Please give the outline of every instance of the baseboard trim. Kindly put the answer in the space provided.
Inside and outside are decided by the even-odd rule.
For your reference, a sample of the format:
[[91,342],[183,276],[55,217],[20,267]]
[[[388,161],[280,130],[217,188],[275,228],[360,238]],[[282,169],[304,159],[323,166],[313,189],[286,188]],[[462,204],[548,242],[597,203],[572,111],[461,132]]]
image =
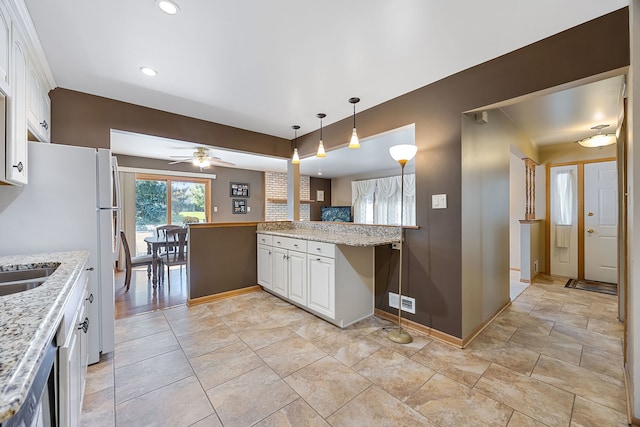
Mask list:
[[[461,339],[410,320],[403,318],[402,321],[402,326],[411,331],[414,331],[428,336],[436,340],[459,348],[463,348],[463,344]],[[373,313],[379,317],[393,322],[397,322],[397,315],[392,314],[377,308],[376,308]]]
[[529,283],[530,285],[531,281],[531,280],[526,279],[522,279],[522,278],[518,280],[522,283]]
[[466,348],[484,329],[490,325],[490,323],[506,309],[512,304],[510,298],[504,305],[500,307],[482,323],[477,327],[466,337],[462,341],[462,348]]
[[[440,342],[454,346],[460,349],[464,349],[500,314],[511,305],[511,301],[509,300],[480,325],[471,332],[467,337],[463,339],[453,336],[432,328],[404,318],[402,318],[402,326],[411,331],[414,331],[428,336]],[[373,313],[379,317],[397,323],[397,315],[392,314],[377,308],[376,308]]]
[[640,426],[640,419],[634,417],[633,414],[631,393],[630,386],[630,381],[628,369],[626,363],[623,368],[623,374],[625,390],[626,399],[627,407],[627,415],[628,423],[633,426]]
[[192,306],[211,302],[229,298],[249,293],[260,291],[262,290],[262,286],[258,285],[248,287],[229,291],[197,298],[187,300],[187,306]]

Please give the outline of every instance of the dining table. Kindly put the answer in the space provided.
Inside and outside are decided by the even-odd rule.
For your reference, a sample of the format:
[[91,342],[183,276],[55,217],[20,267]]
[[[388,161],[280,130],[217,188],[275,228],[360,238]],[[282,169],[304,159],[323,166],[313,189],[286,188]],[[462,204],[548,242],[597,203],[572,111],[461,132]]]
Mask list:
[[147,253],[152,255],[152,283],[155,288],[158,282],[159,270],[159,265],[158,261],[160,249],[165,248],[172,245],[176,243],[171,235],[168,239],[163,235],[159,236],[154,234],[154,235],[144,238],[144,240],[147,245]]

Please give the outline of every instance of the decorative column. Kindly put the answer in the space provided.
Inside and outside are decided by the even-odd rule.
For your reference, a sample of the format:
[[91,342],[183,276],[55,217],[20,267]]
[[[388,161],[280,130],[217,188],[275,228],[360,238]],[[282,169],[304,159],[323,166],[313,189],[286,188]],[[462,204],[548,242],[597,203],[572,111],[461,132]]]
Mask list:
[[523,160],[525,164],[525,176],[526,174],[525,183],[526,202],[525,211],[525,220],[531,220],[535,219],[535,169],[537,165],[534,161],[528,158],[524,158]]

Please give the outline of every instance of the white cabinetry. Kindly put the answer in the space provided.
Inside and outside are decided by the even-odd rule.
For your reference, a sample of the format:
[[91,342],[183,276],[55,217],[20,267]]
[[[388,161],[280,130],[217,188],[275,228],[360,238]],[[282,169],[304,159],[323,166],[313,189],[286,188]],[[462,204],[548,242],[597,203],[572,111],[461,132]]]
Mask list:
[[258,268],[257,271],[258,284],[262,285],[265,289],[272,289],[272,265],[273,251],[272,247],[262,244],[258,244],[257,261]]
[[28,128],[32,135],[39,141],[46,142],[50,142],[50,131],[49,127],[50,117],[50,101],[44,80],[41,76],[37,67],[32,60],[29,65],[28,88],[28,99],[29,103],[28,116]]
[[88,305],[93,299],[92,295],[87,296],[88,288],[88,277],[84,272],[78,279],[70,297],[64,309],[63,319],[56,338],[59,346],[59,389],[60,425],[63,427],[79,425],[85,384],[88,359],[88,334],[89,330]]
[[11,95],[9,73],[11,50],[11,19],[4,5],[4,3],[0,2],[0,90],[7,96]]
[[27,105],[27,52],[23,41],[15,26],[12,26],[12,36],[10,78],[12,92],[8,104],[8,130],[6,134],[6,143],[5,178],[8,182],[18,184],[26,184],[28,175],[27,148],[27,123],[26,119]]
[[[258,234],[258,278],[266,277],[270,261],[271,275],[271,288],[264,288],[341,327],[347,326],[373,314],[374,300],[374,254],[373,247],[357,247],[260,234]],[[271,258],[264,255],[270,248]]]

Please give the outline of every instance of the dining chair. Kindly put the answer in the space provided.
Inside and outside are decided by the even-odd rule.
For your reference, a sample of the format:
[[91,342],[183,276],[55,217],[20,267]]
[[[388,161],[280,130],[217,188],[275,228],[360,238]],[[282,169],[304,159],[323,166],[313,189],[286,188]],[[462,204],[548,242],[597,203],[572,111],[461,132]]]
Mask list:
[[[182,271],[182,265],[187,265],[187,237],[188,229],[179,226],[177,229],[168,229],[165,233],[165,241],[167,248],[173,247],[173,251],[169,250],[160,255],[160,259],[162,259],[163,264],[167,266],[168,284],[170,288],[170,267],[176,265],[180,265]],[[164,272],[164,267],[162,271]]]
[[184,227],[180,225],[166,224],[168,225],[164,225],[156,227],[156,234],[158,238],[165,238],[166,236],[166,232],[169,230],[174,230],[179,229]]
[[[128,291],[130,287],[131,279],[131,268],[141,266],[146,266],[151,267],[153,260],[153,256],[150,254],[132,257],[125,233],[122,231],[120,231],[121,238],[125,256],[125,283],[126,291]],[[148,269],[148,278],[152,277],[151,276],[151,271],[152,270]],[[159,257],[158,261],[160,264],[162,261]],[[161,263],[158,268],[163,268]]]

